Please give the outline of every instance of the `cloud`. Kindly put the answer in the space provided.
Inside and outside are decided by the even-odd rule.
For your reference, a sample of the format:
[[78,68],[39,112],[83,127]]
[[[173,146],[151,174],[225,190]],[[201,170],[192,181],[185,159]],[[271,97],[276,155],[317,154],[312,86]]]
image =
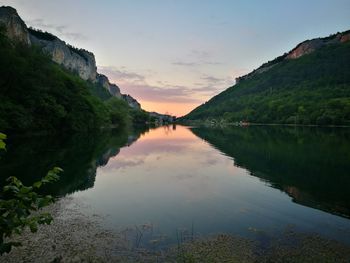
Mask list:
[[201,101],[193,96],[195,93],[195,91],[186,87],[182,86],[164,87],[158,87],[146,84],[147,83],[141,84],[137,84],[129,83],[123,86],[126,90],[132,95],[147,101],[157,102],[190,103],[200,103]]
[[124,66],[119,69],[115,67],[111,67],[99,66],[99,69],[106,75],[111,79],[116,80],[125,80],[129,82],[144,82],[145,80],[145,76],[134,72],[127,71]]
[[109,67],[103,66],[99,66],[99,71],[107,76],[110,80],[110,81],[115,83],[121,88],[122,92],[130,94],[138,99],[155,102],[166,102],[189,103],[200,103],[201,101],[193,96],[193,90],[189,88],[184,86],[174,85],[169,84],[165,82],[157,82],[158,85],[151,85],[147,83],[147,76],[139,73],[129,71],[124,68]]
[[187,62],[175,61],[177,62],[173,62],[172,65],[181,66],[190,66],[190,67],[194,66],[198,66],[199,64],[195,62]]
[[216,83],[221,82],[227,80],[223,78],[218,78],[213,76],[209,76],[207,75],[202,77],[201,78],[201,79],[207,81],[209,83]]
[[231,77],[220,78],[213,76],[207,75],[203,75],[200,79],[203,81],[195,84],[195,85],[200,87],[194,89],[194,90],[199,91],[205,92],[209,94],[214,95],[226,88],[231,87],[234,81]]
[[69,39],[80,40],[86,40],[87,38],[86,36],[80,33],[72,32],[71,33],[66,25],[58,25],[47,23],[42,19],[35,19],[27,21],[27,24],[34,28],[37,28],[44,31],[48,31],[49,33],[56,34],[58,33],[61,37],[65,37]]
[[144,160],[140,158],[141,159],[135,159],[135,158],[128,160],[130,159],[124,159],[117,157],[115,159],[114,157],[110,163],[109,161],[108,167],[104,168],[100,168],[103,169],[109,170],[114,169],[124,169],[138,166],[143,164],[144,162]]
[[206,65],[219,65],[223,64],[221,62],[209,61],[204,61],[192,62],[180,61],[176,61],[171,63],[172,65],[177,66],[192,67]]
[[173,65],[178,66],[191,67],[205,65],[219,65],[223,64],[221,62],[213,61],[212,56],[212,55],[209,51],[203,50],[190,50],[189,54],[185,57],[190,57],[190,60],[177,60],[171,63]]
[[211,56],[210,52],[203,50],[191,50],[190,52],[190,56],[196,57],[201,59],[205,59],[211,57]]
[[223,64],[221,62],[207,61],[190,62],[180,61],[174,61],[176,62],[172,62],[171,64],[176,66],[180,66],[191,67],[205,65],[219,65]]
[[208,75],[203,75],[198,83],[192,83],[187,86],[175,85],[162,81],[156,81],[154,85],[149,84],[147,81],[148,75],[128,70],[124,67],[115,68],[117,67],[99,66],[98,68],[100,72],[106,75],[112,83],[116,83],[120,88],[122,92],[130,94],[137,99],[142,101],[157,102],[182,103],[188,103],[199,104],[229,87],[234,83],[234,78],[230,77],[220,77]]

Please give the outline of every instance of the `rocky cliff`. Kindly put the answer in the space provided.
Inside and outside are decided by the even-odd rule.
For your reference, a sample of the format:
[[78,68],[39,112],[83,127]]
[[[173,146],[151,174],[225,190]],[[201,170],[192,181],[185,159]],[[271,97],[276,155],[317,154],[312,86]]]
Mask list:
[[122,98],[122,95],[118,86],[110,83],[108,77],[102,74],[97,74],[97,75],[96,79],[98,84],[108,90],[110,94],[116,97],[121,98]]
[[286,57],[286,59],[295,59],[307,54],[309,54],[318,49],[324,46],[339,43],[343,43],[349,41],[350,41],[350,31],[345,31],[347,32],[339,33],[335,34],[325,38],[319,38],[305,41],[301,43],[295,48],[291,51],[290,51]]
[[346,32],[338,33],[334,34],[328,37],[322,38],[318,38],[310,40],[307,40],[299,44],[293,49],[289,52],[275,59],[264,64],[257,69],[246,75],[236,78],[236,84],[253,76],[267,71],[274,67],[279,63],[285,60],[292,59],[297,59],[303,56],[311,53],[317,50],[322,47],[329,45],[346,42],[350,41],[350,31],[344,31]]
[[23,43],[29,45],[31,44],[29,34],[26,26],[22,19],[18,16],[17,12],[14,8],[10,7],[0,7],[0,23],[4,25],[6,29],[6,33],[8,37],[12,40],[15,40]]
[[129,106],[135,109],[140,109],[141,107],[140,103],[138,103],[138,101],[131,96],[127,94],[122,94],[122,98],[129,104]]
[[94,55],[92,53],[85,50],[73,48],[55,36],[31,29],[29,29],[29,33],[30,39],[31,44],[41,47],[44,52],[50,55],[53,61],[61,65],[67,69],[78,74],[82,79],[87,80],[94,82],[96,80],[97,72],[96,64]]
[[46,53],[50,55],[53,61],[70,71],[76,74],[81,78],[85,80],[101,86],[107,90],[111,95],[125,100],[131,108],[141,109],[141,105],[134,98],[129,95],[122,95],[118,86],[109,82],[108,77],[98,73],[94,54],[86,50],[73,47],[57,37],[49,33],[27,27],[24,21],[20,17],[14,8],[6,6],[2,6],[0,9],[0,23],[5,27],[7,36],[12,40],[28,45],[33,45],[38,46]]

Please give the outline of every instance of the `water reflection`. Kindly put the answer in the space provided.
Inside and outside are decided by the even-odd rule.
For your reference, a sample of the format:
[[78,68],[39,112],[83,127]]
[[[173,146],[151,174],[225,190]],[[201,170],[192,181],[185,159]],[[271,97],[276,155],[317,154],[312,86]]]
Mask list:
[[[146,224],[152,225],[161,234],[169,237],[169,242],[176,242],[177,229],[191,229],[193,224],[196,234],[231,233],[247,236],[254,236],[262,231],[270,233],[279,232],[292,225],[301,231],[319,233],[328,237],[349,242],[350,220],[309,208],[310,206],[347,215],[348,207],[346,188],[348,184],[346,173],[348,166],[347,133],[282,129],[256,128],[244,129],[240,128],[220,130],[221,129],[189,128],[178,125],[175,130],[172,126],[155,129],[143,135],[130,147],[121,148],[120,153],[110,159],[107,165],[98,168],[95,185],[91,189],[74,194],[74,198],[83,199],[99,214],[108,215],[107,226],[117,228]],[[294,199],[308,206],[295,204],[286,193],[293,195]],[[328,159],[342,153],[342,158]],[[338,146],[329,147],[336,142]]]
[[192,128],[193,133],[205,140],[222,152],[234,159],[234,165],[246,168],[251,174],[269,182],[273,186],[282,190],[290,195],[295,202],[308,206],[345,216],[350,218],[350,131],[346,129],[289,128],[277,127],[254,127],[244,128],[235,127],[223,129],[203,128]]
[[31,184],[46,174],[48,170],[57,165],[65,170],[60,176],[60,180],[53,185],[47,185],[44,191],[55,195],[62,196],[78,191],[89,189],[94,186],[97,167],[103,166],[107,164],[109,159],[119,153],[120,147],[129,146],[138,139],[140,135],[148,130],[144,128],[140,129],[136,129],[129,130],[109,131],[90,134],[78,134],[62,136],[57,136],[9,137],[7,144],[7,150],[0,160],[0,181],[2,185],[8,176],[15,176],[22,180],[26,185]]
[[345,129],[333,130],[297,128],[258,127],[221,129],[203,128],[191,128],[173,125],[150,130],[136,129],[131,131],[107,132],[95,134],[57,137],[10,138],[7,152],[0,161],[0,180],[3,181],[7,176],[15,175],[28,184],[43,176],[53,166],[60,166],[65,170],[59,183],[46,190],[58,195],[70,194],[71,198],[83,199],[96,214],[106,215],[106,226],[116,228],[146,224],[154,226],[153,234],[165,235],[169,237],[170,242],[176,242],[176,234],[179,228],[195,229],[195,234],[232,233],[247,236],[256,235],[257,231],[278,232],[291,224],[301,231],[317,233],[332,238],[350,243],[350,220],[330,214],[335,213],[346,217],[350,216],[349,170],[350,166],[350,132]]

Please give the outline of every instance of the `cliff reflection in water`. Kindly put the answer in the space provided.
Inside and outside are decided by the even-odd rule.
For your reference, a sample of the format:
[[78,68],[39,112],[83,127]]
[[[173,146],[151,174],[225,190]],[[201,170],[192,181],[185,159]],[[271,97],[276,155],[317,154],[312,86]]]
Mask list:
[[52,167],[57,166],[61,167],[64,171],[60,176],[60,180],[54,184],[46,187],[44,191],[54,195],[61,196],[81,190],[85,190],[94,186],[97,167],[106,165],[111,157],[116,156],[119,152],[121,147],[130,145],[139,138],[141,134],[147,131],[146,128],[139,129],[101,132],[93,134],[78,134],[61,137],[55,136],[9,137],[7,144],[7,150],[0,160],[0,181],[2,185],[8,176],[17,176],[24,184],[29,185],[45,175]]
[[289,128],[285,127],[250,127],[246,128],[234,127],[224,129],[216,128],[191,128],[192,132],[228,156],[234,158],[234,165],[247,169],[251,174],[268,182],[274,187],[282,190],[292,197],[294,202],[350,218],[350,194],[349,190],[350,182],[350,129]]

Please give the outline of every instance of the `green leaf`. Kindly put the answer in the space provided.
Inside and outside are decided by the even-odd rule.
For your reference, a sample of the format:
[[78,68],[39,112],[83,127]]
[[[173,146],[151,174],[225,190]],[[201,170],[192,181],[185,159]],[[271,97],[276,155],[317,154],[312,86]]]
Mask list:
[[13,185],[8,185],[3,188],[4,192],[11,192],[15,193],[19,192],[19,188]]
[[33,187],[28,187],[24,186],[22,187],[21,187],[19,192],[22,194],[25,194],[31,192],[33,189]]
[[38,207],[41,208],[46,206],[53,202],[53,199],[51,198],[39,198],[37,204],[38,202]]
[[0,140],[4,140],[7,139],[7,138],[6,134],[0,132]]
[[37,232],[38,228],[38,226],[36,222],[32,222],[32,224],[31,222],[29,226],[31,231],[33,233]]
[[15,186],[19,187],[23,186],[22,182],[17,178],[13,176],[12,176],[8,178],[7,178],[6,182],[7,180],[10,184],[17,185]]
[[6,149],[6,143],[1,140],[0,141],[0,150],[5,149]]
[[8,137],[4,134],[2,133],[0,133],[0,150],[2,150],[6,149],[6,143],[2,140],[4,140]]
[[32,211],[38,211],[39,209],[48,205],[55,201],[51,195],[43,196],[35,192],[34,189],[38,189],[45,183],[49,183],[58,180],[59,176],[56,174],[64,170],[55,167],[40,181],[34,183],[33,186],[25,186],[17,177],[9,177],[7,180],[7,184],[3,188],[3,192],[6,192],[10,199],[0,199],[0,223],[1,227],[0,246],[0,254],[10,252],[12,246],[20,245],[20,243],[14,243],[12,242],[4,243],[4,237],[11,237],[13,233],[20,234],[26,227],[30,228],[31,232],[37,232],[39,224],[50,224],[53,219],[49,213],[42,213],[38,212],[32,217]]
[[34,189],[35,188],[40,188],[42,186],[42,182],[40,181],[36,182],[33,184]]

